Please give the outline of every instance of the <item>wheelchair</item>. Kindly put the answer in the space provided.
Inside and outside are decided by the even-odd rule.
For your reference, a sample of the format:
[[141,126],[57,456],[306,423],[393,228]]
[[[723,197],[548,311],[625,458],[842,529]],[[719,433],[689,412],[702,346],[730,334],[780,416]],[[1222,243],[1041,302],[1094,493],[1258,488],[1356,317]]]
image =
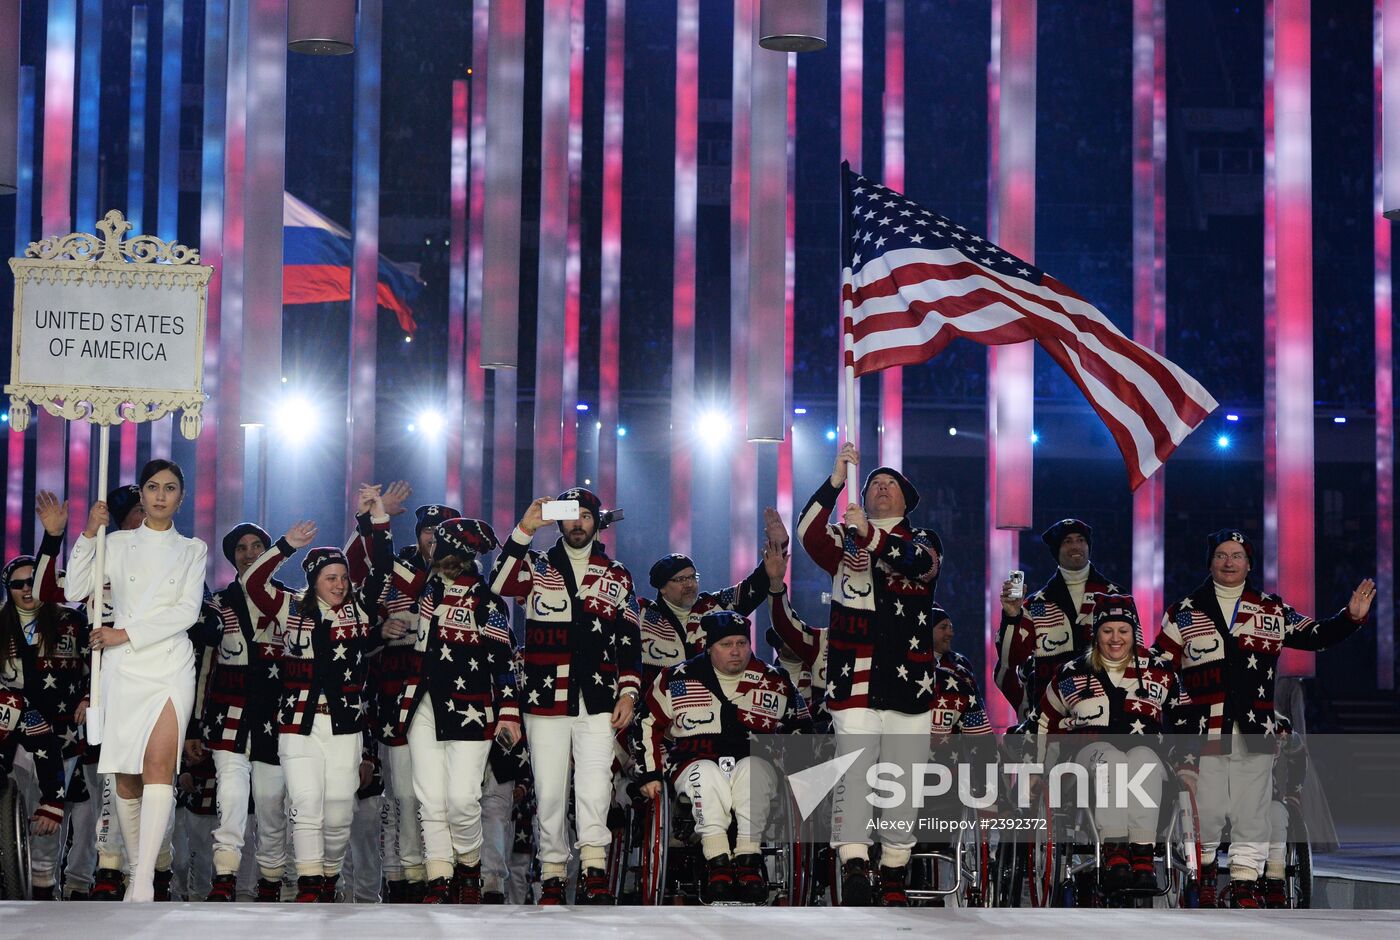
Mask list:
[[[689,800],[667,781],[658,800],[646,799],[635,782],[628,786],[629,803],[617,817],[608,869],[610,889],[620,905],[702,904],[707,872]],[[774,794],[759,849],[768,878],[768,906],[807,906],[810,896],[813,853],[792,795],[784,783]],[[722,902],[726,906],[744,906],[739,902]]]
[[[1090,807],[1052,808],[1048,785],[1037,794],[1029,813],[1033,838],[1024,842],[1002,840],[997,849],[994,879],[997,906],[1064,907],[1131,907],[1196,908],[1202,864],[1198,814],[1193,793],[1173,774],[1164,783],[1155,859],[1158,888],[1154,891],[1127,889],[1107,890],[1103,883],[1102,845]],[[1073,802],[1073,794],[1068,785],[1060,803]]]
[[0,774],[0,900],[27,900],[30,896],[29,810],[20,788],[8,774]]

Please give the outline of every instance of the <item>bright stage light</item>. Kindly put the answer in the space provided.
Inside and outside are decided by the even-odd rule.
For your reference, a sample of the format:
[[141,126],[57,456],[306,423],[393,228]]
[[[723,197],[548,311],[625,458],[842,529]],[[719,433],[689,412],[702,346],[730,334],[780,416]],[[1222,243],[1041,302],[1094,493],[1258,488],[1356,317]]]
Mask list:
[[576,411],[581,412],[587,412],[589,409],[589,405],[585,402],[580,402],[576,404]]
[[421,432],[428,436],[437,437],[445,429],[446,419],[439,411],[432,409],[426,409],[418,414],[416,424]]
[[956,436],[958,432],[957,428],[954,426],[950,426],[948,429],[949,436]]
[[829,441],[835,441],[837,437],[836,431],[829,429],[826,433],[826,439]]
[[700,414],[695,425],[695,431],[698,436],[712,444],[724,443],[729,438],[731,431],[731,424],[728,416],[717,410],[706,410]]
[[618,426],[617,431],[617,437],[626,437],[628,432],[626,426]]
[[1336,416],[1332,419],[1334,424],[1346,424],[1348,419],[1344,416]]
[[803,415],[807,414],[807,409],[804,407],[797,407],[793,409],[793,415]]
[[1220,449],[1227,449],[1231,443],[1230,436],[1221,434],[1216,439],[1216,446]]
[[1038,432],[1032,431],[1030,436],[1030,440],[1033,445],[1040,443],[1040,438]]
[[1240,420],[1238,414],[1230,413],[1225,415],[1225,420],[1232,422],[1237,422]]
[[315,431],[319,423],[319,413],[310,400],[300,395],[292,395],[285,399],[278,410],[275,420],[275,427],[279,434],[286,436],[294,435],[303,437]]

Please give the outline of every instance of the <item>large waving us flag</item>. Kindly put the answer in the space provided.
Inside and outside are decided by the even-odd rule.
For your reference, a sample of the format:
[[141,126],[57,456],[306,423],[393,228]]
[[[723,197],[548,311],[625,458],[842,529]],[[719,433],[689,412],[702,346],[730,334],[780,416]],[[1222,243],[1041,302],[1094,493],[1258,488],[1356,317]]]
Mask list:
[[[351,271],[353,240],[350,233],[289,193],[284,193],[284,248],[283,305],[345,301],[351,300]],[[417,330],[412,308],[421,293],[423,283],[418,275],[418,265],[393,262],[380,254],[378,269],[377,304],[394,312],[402,329],[410,335]]]

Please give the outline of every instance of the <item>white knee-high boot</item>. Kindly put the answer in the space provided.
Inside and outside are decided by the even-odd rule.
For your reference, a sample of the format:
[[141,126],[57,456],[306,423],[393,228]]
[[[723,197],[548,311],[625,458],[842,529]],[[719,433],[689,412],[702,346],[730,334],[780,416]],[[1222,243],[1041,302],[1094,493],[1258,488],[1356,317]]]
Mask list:
[[153,879],[158,856],[161,850],[166,828],[173,810],[174,790],[170,784],[145,784],[140,805],[140,831],[135,863],[131,880],[125,898],[131,901],[154,901]]
[[126,870],[129,877],[134,870],[137,860],[136,853],[140,834],[142,815],[142,798],[126,799],[117,794],[113,787],[112,804],[125,854]]

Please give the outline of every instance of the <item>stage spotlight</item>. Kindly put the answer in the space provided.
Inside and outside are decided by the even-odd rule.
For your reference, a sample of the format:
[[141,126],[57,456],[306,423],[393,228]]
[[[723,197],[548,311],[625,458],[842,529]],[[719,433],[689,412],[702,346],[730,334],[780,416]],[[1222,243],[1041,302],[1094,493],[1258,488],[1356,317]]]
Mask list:
[[304,437],[310,432],[314,432],[319,422],[319,414],[310,400],[300,395],[292,395],[285,399],[278,410],[275,420],[275,426],[279,434],[286,436],[296,435]]
[[829,441],[835,441],[837,437],[836,431],[829,429],[826,433],[826,439]]
[[1334,424],[1346,424],[1348,419],[1344,416],[1336,416],[1332,419]]
[[1232,422],[1238,422],[1240,419],[1238,414],[1230,413],[1225,415],[1225,420]]
[[731,431],[731,424],[727,415],[717,410],[712,409],[701,412],[694,427],[697,435],[712,444],[724,443],[729,438]]
[[419,413],[415,422],[423,434],[436,437],[445,429],[446,419],[439,411],[428,409]]
[[807,414],[807,409],[804,407],[797,407],[793,409],[793,415],[803,415]]
[[1231,443],[1230,436],[1221,434],[1216,439],[1216,446],[1220,449],[1227,449]]
[[956,436],[958,432],[957,428],[954,426],[950,426],[948,429],[949,436]]
[[1033,431],[1030,436],[1030,441],[1033,445],[1040,443],[1040,438],[1037,432]]
[[617,429],[617,437],[627,437],[627,428],[624,426],[619,426]]
[[589,405],[585,402],[580,402],[576,404],[576,411],[581,412],[587,412],[589,409]]

